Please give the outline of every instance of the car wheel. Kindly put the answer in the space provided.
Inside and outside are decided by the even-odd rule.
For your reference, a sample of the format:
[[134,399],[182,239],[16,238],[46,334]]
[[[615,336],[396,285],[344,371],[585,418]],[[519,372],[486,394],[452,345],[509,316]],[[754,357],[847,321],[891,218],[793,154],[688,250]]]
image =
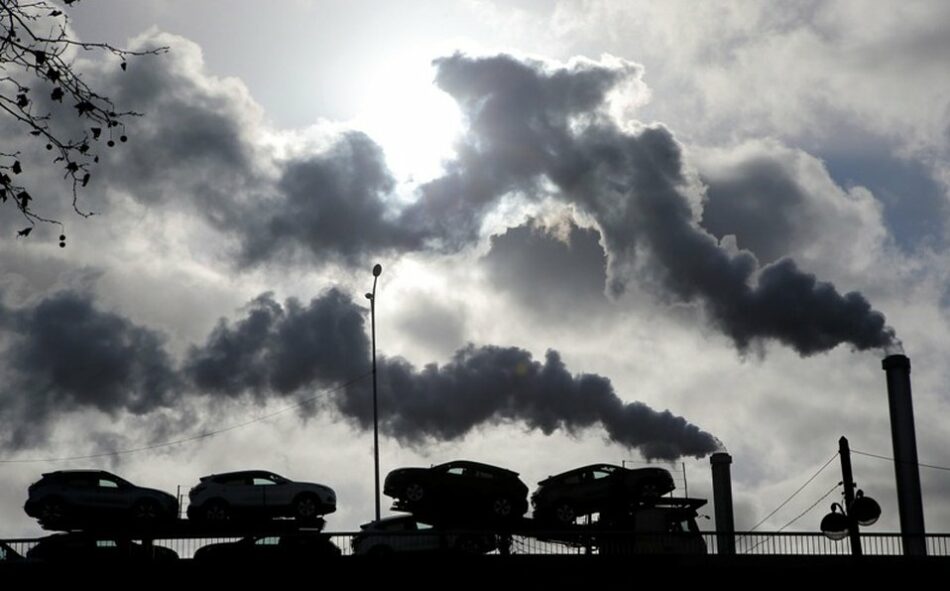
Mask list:
[[311,522],[316,520],[319,516],[320,506],[319,500],[314,495],[308,494],[299,496],[294,503],[294,514],[296,518],[301,521]]
[[502,496],[495,499],[492,505],[492,512],[497,517],[505,519],[510,518],[514,512],[514,508],[511,500],[507,497]]
[[67,513],[65,505],[61,499],[57,498],[51,498],[42,502],[38,509],[38,520],[43,523],[54,524],[60,522],[65,518]]
[[224,522],[231,518],[231,511],[229,506],[224,501],[218,500],[215,500],[208,502],[202,512],[202,517],[204,521],[214,523]]
[[405,500],[410,503],[419,503],[425,498],[426,494],[425,488],[421,483],[413,482],[406,486],[404,494]]
[[567,525],[573,524],[575,522],[577,515],[573,506],[567,502],[561,502],[555,507],[554,514],[555,518],[560,524]]
[[154,522],[159,520],[164,516],[160,506],[155,501],[148,499],[143,499],[138,501],[133,505],[131,515],[133,520],[140,522]]

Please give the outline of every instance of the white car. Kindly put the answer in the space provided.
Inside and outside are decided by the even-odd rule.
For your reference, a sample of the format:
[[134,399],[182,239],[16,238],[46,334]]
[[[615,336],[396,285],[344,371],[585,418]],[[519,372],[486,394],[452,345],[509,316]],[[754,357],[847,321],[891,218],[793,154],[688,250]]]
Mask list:
[[189,519],[208,522],[221,522],[234,519],[256,517],[294,517],[303,522],[317,522],[321,516],[336,511],[336,496],[332,488],[319,484],[293,481],[268,471],[254,470],[210,475],[201,478],[200,483],[189,491],[190,504],[187,512]]
[[420,522],[413,515],[398,515],[360,525],[362,531],[353,538],[352,549],[355,555],[381,556],[400,552],[432,552],[449,551],[470,554],[480,554],[502,549],[502,538],[496,534],[445,530]]

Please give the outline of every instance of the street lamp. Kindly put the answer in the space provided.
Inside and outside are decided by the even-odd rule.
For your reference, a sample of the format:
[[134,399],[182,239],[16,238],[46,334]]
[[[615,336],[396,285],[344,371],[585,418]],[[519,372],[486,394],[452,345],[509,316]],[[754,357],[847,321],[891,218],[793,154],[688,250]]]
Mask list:
[[850,536],[852,554],[859,555],[863,553],[860,539],[859,526],[868,526],[874,524],[878,519],[881,513],[881,508],[875,500],[869,497],[865,497],[863,491],[859,490],[855,492],[850,457],[850,449],[848,440],[842,436],[839,440],[839,453],[841,464],[844,489],[844,506],[835,502],[831,506],[831,512],[822,519],[820,527],[825,536],[833,540],[840,540]]
[[380,488],[379,465],[378,424],[377,370],[376,365],[375,320],[375,300],[377,281],[382,271],[381,264],[376,264],[372,270],[374,278],[373,288],[371,293],[365,294],[371,305],[372,362],[373,390],[373,412],[374,434],[374,464],[375,486],[375,516],[377,522],[381,519],[380,509]]

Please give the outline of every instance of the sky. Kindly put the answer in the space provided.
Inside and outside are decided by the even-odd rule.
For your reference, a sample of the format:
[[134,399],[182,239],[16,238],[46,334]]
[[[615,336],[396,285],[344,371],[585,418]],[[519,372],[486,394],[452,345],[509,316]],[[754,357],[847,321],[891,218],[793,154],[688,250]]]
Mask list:
[[[712,500],[708,454],[722,448],[732,454],[736,528],[745,531],[760,522],[832,457],[843,434],[857,451],[892,456],[882,357],[902,347],[911,358],[919,458],[923,463],[950,467],[947,441],[950,176],[950,7],[940,1],[870,4],[860,2],[416,1],[398,2],[291,0],[267,5],[243,0],[87,0],[68,10],[76,37],[136,49],[167,47],[167,53],[131,59],[123,71],[114,58],[93,53],[76,57],[85,81],[139,116],[127,124],[128,141],[107,152],[78,199],[88,219],[73,213],[69,189],[37,141],[5,119],[3,136],[17,143],[34,187],[34,210],[65,222],[66,248],[58,246],[59,226],[39,224],[26,240],[15,236],[24,223],[10,203],[0,206],[0,427],[0,521],[4,537],[35,535],[41,530],[22,510],[28,485],[55,468],[103,468],[143,485],[184,493],[207,473],[259,468],[334,487],[340,501],[327,529],[351,531],[374,515],[369,305],[373,264],[382,264],[376,295],[381,471],[467,458],[515,469],[531,489],[546,476],[591,463],[666,462],[677,474],[679,493]],[[842,478],[834,462],[760,530],[815,531],[836,493],[809,509]],[[892,463],[868,456],[853,457],[855,480],[884,510],[875,533],[899,530]],[[949,472],[921,468],[927,530],[950,530]],[[143,449],[75,461],[33,461]],[[164,445],[219,430],[214,437]]]

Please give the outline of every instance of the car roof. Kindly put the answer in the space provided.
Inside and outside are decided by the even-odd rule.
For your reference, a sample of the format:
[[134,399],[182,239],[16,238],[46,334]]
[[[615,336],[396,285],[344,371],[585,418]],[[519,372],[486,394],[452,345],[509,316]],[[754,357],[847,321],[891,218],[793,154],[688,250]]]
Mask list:
[[669,474],[669,471],[661,467],[648,467],[633,469],[606,463],[599,463],[584,466],[553,475],[539,482],[539,485],[541,485],[567,477],[576,474],[600,468],[608,468],[612,471],[623,471],[631,473],[663,472]]
[[456,460],[433,466],[433,468],[448,467],[446,466],[457,467],[477,468],[493,472],[503,473],[507,475],[511,475],[517,477],[518,473],[508,469],[496,466],[469,460]]
[[50,472],[42,474],[43,477],[48,477],[68,475],[106,475],[115,477],[119,477],[112,473],[103,470],[83,469],[75,469],[73,470],[62,470]]
[[211,474],[200,478],[201,480],[221,478],[222,477],[238,477],[245,476],[249,477],[269,475],[277,475],[276,473],[266,470],[247,470],[243,471],[239,471]]

